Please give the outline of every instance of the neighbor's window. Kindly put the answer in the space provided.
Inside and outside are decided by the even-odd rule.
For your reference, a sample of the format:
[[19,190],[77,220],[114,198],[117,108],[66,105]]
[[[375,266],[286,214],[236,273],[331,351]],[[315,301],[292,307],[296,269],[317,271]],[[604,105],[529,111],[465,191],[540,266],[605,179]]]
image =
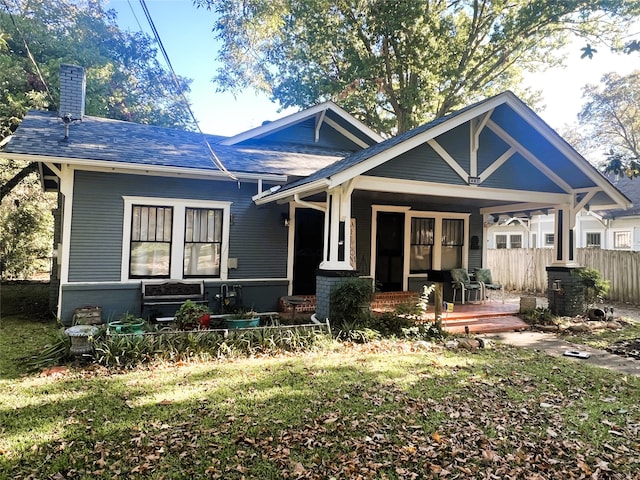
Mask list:
[[219,276],[222,240],[222,227],[223,211],[219,209],[193,208],[186,208],[184,255],[184,277],[195,276],[199,277],[212,276]]
[[554,234],[545,234],[544,238],[545,246],[554,246],[554,238],[555,240]]
[[613,233],[614,240],[613,245],[615,249],[631,249],[631,231],[619,231]]
[[423,273],[432,268],[432,259],[434,240],[434,228],[435,220],[432,218],[411,218],[411,225],[410,264],[410,273]]
[[442,243],[441,266],[441,270],[449,270],[455,268],[460,268],[462,265],[462,251],[464,243],[464,220],[460,219],[442,219]]
[[499,249],[506,249],[507,247],[507,235],[501,234],[497,235],[496,235],[495,239],[496,243],[496,248]]
[[169,277],[170,271],[170,259],[173,218],[173,209],[169,207],[137,205],[132,205],[131,239],[129,272],[131,277]]
[[531,237],[531,243],[530,247],[532,248],[536,248],[537,246],[537,234],[533,233]]
[[601,233],[597,232],[593,233],[586,233],[586,247],[589,248],[601,248]]
[[514,235],[510,235],[510,248],[522,248],[522,235],[520,234],[512,234]]

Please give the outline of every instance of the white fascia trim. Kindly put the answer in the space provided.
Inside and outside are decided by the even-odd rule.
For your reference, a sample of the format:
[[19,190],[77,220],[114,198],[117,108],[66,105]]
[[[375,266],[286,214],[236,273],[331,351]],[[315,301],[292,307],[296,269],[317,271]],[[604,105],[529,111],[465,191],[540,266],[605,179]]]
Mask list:
[[402,193],[433,196],[439,196],[474,199],[486,199],[500,201],[521,201],[530,200],[552,205],[566,203],[571,199],[571,195],[545,192],[535,192],[482,187],[463,185],[448,185],[437,183],[379,177],[363,176],[356,179],[355,188],[359,190],[380,191],[392,193]]
[[[223,172],[215,170],[175,167],[171,167],[159,165],[139,164],[101,160],[94,160],[63,157],[56,157],[25,154],[9,154],[10,158],[32,162],[56,163],[70,165],[82,170],[160,176],[201,179],[207,177],[218,180],[236,181]],[[250,181],[264,180],[271,182],[279,182],[283,183],[287,181],[287,175],[232,172],[238,179]]]
[[287,190],[282,192],[278,191],[270,195],[258,198],[258,196],[251,197],[256,205],[261,205],[277,201],[283,200],[298,194],[310,195],[311,194],[326,190],[329,185],[329,179],[321,179],[316,181],[293,188]]
[[255,128],[251,129],[229,138],[223,140],[219,143],[222,145],[233,145],[249,139],[258,138],[267,134],[274,133],[300,121],[304,120],[326,110],[330,110],[340,116],[372,139],[378,142],[384,140],[381,136],[331,101],[322,103],[273,121]]

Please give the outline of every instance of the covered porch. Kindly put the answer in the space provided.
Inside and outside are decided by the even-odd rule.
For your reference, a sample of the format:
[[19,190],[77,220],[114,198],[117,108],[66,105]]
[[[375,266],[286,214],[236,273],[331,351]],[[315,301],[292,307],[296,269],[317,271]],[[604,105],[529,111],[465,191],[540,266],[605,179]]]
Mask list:
[[[554,261],[548,268],[549,284],[556,282],[557,275],[569,275],[576,266],[574,232],[576,214],[583,209],[629,208],[629,200],[529,108],[510,92],[505,92],[349,156],[304,178],[273,191],[263,192],[253,198],[257,205],[273,202],[289,204],[289,259],[290,294],[312,293],[297,290],[302,277],[315,280],[306,283],[315,287],[317,319],[323,320],[329,316],[331,290],[345,278],[355,276],[370,277],[376,289],[384,292],[419,291],[425,282],[436,281],[443,285],[443,297],[435,300],[435,306],[452,298],[446,273],[455,268],[473,269],[486,268],[486,229],[498,215],[525,216],[540,212],[555,212]],[[510,311],[496,305],[456,305],[455,317],[443,318],[452,329],[467,326],[472,331],[472,321],[482,309],[495,309],[481,318],[487,319],[512,316],[518,309],[515,304]],[[304,242],[314,240],[317,268],[301,267],[297,251],[309,250]],[[317,230],[310,236],[304,220],[305,212],[315,212]],[[567,289],[552,293],[568,299],[573,293]],[[563,276],[562,285],[570,286]]]

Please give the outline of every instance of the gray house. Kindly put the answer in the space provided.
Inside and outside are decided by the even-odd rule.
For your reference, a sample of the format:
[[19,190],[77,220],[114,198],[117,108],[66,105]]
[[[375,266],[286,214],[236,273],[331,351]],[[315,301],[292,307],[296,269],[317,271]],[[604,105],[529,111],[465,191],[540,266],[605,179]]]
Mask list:
[[243,304],[261,310],[275,310],[281,296],[317,294],[317,317],[327,317],[330,287],[346,275],[370,276],[381,291],[417,290],[428,280],[446,279],[445,273],[454,267],[478,268],[484,264],[483,220],[486,215],[550,210],[555,212],[556,253],[553,268],[567,271],[574,267],[573,227],[576,213],[588,204],[592,210],[627,209],[631,202],[511,92],[502,93],[386,141],[332,102],[324,103],[232,137],[202,136],[198,134],[83,115],[84,73],[79,67],[63,66],[60,113],[30,111],[2,154],[17,159],[39,162],[44,187],[59,192],[57,260],[54,274],[58,316],[68,323],[75,307],[101,305],[107,317],[140,310],[140,282],[167,279],[204,280],[211,308],[215,311],[227,291],[241,292]]

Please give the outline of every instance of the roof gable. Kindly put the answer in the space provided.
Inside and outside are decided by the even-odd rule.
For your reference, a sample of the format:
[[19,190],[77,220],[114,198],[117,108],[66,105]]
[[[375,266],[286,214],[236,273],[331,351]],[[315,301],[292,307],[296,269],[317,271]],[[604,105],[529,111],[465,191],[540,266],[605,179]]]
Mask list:
[[275,142],[281,142],[285,139],[292,143],[314,144],[323,144],[331,142],[328,146],[355,151],[368,147],[383,140],[381,136],[332,102],[325,102],[271,122],[266,122],[260,126],[223,140],[219,143],[226,145],[236,145],[248,141]]
[[[528,107],[511,92],[505,92],[440,118],[347,157],[318,171],[306,178],[290,184],[274,194],[274,200],[284,198],[293,188],[297,194],[324,184],[329,188],[343,184],[360,175],[380,174],[387,162],[395,163],[410,151],[428,146],[435,151],[441,163],[445,162],[455,174],[445,183],[466,185],[475,188],[490,187],[515,190],[533,190],[535,186],[542,192],[574,193],[582,189],[595,189],[607,194],[595,197],[598,203],[628,207],[629,200]],[[459,134],[457,143],[446,140],[456,131],[462,129],[469,133]]]

